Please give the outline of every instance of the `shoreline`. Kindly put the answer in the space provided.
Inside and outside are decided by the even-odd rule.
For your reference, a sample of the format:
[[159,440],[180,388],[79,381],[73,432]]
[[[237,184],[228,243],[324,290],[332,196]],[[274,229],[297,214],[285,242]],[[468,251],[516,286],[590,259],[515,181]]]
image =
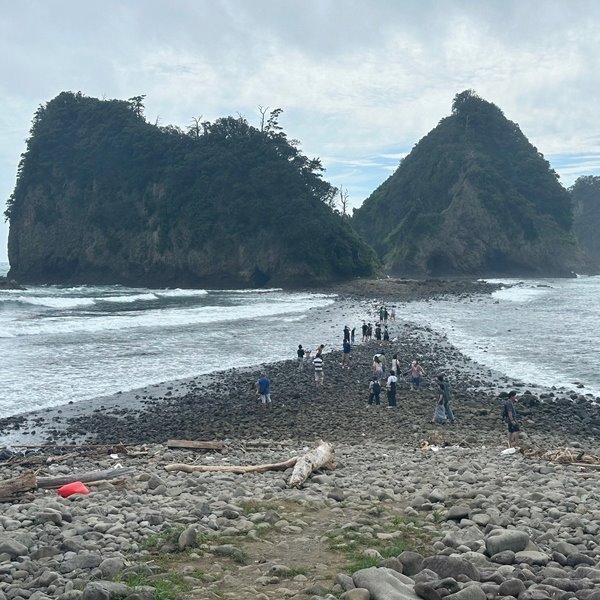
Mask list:
[[[364,419],[371,362],[374,353],[385,347],[389,363],[396,352],[406,368],[414,358],[420,358],[430,377],[424,390],[411,394],[405,381],[399,381],[397,413],[407,414],[408,418],[384,418],[376,439],[390,439],[394,425],[426,438],[437,389],[432,379],[442,370],[448,375],[454,391],[453,410],[459,414],[466,407],[464,425],[472,428],[471,416],[487,437],[492,431],[496,437],[504,430],[498,422],[500,411],[498,393],[514,389],[528,392],[526,400],[531,406],[564,403],[567,408],[578,401],[590,404],[589,427],[582,435],[598,434],[595,399],[564,387],[552,389],[523,382],[475,362],[449,343],[444,334],[431,328],[397,321],[391,334],[399,339],[381,346],[374,341],[354,344],[350,370],[341,369],[341,352],[336,350],[325,353],[326,384],[323,392],[315,392],[311,365],[302,373],[296,372],[296,360],[289,360],[238,367],[143,386],[0,419],[0,446],[39,445],[59,443],[111,442],[159,443],[170,437],[249,437],[272,433],[277,438],[311,437],[310,428],[318,429],[322,438],[328,435],[327,421],[337,422],[346,415],[351,422],[352,435],[340,437],[346,441],[354,435],[362,438],[373,433],[360,426]],[[444,286],[444,281],[404,280],[364,280],[350,288],[344,286],[321,291],[338,294],[335,304],[315,309],[312,317],[341,331],[339,324],[361,313],[366,319],[383,303],[392,303],[398,308],[413,301],[450,296],[459,299],[490,293],[499,287],[495,284],[458,280]],[[273,383],[274,411],[262,416],[254,394],[253,385],[263,367],[268,370]],[[305,431],[296,431],[285,420],[304,419]],[[542,419],[544,428],[555,430],[549,419]],[[477,412],[487,412],[488,421],[479,419]],[[461,422],[455,431],[466,433]],[[374,295],[374,288],[388,292]],[[318,419],[311,410],[323,413]],[[329,398],[327,407],[322,406],[325,397]],[[167,424],[180,423],[179,429]],[[572,423],[568,414],[564,421]]]

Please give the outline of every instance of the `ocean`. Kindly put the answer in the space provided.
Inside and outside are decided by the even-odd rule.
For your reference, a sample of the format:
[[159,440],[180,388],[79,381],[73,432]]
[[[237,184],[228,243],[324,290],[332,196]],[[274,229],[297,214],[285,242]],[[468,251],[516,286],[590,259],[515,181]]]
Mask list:
[[[334,295],[305,292],[287,292],[279,289],[239,290],[138,289],[119,286],[47,286],[0,292],[0,418],[8,416],[233,367],[247,367],[294,357],[298,343],[313,349],[320,343],[339,348],[344,323],[359,330],[362,318],[372,318],[373,302],[354,303],[352,310],[341,312]],[[586,387],[580,391],[600,395],[600,373],[597,367],[600,324],[600,276],[565,280],[504,280],[507,287],[491,295],[467,300],[452,299],[395,305],[398,321],[427,325],[443,333],[458,349],[483,365],[531,384],[574,388],[579,381]],[[0,274],[5,274],[9,266],[0,262]]]

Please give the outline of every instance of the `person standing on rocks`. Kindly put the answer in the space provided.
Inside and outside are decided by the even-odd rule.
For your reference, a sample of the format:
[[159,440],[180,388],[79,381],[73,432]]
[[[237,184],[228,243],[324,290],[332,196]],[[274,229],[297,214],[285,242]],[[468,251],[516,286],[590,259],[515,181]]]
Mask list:
[[317,389],[323,386],[324,379],[323,366],[323,361],[322,356],[320,352],[318,352],[313,360],[313,364],[315,377],[315,382]]
[[298,370],[303,370],[304,368],[304,360],[305,352],[301,344],[298,347],[297,354]]
[[393,408],[397,406],[396,399],[397,382],[397,378],[394,370],[391,370],[389,376],[387,380],[387,390],[388,408]]
[[407,374],[409,374],[411,379],[411,390],[413,391],[419,389],[422,377],[426,374],[423,368],[417,360],[413,360]]
[[379,357],[379,355],[375,355],[373,359],[372,369],[373,375],[377,380],[377,381],[381,383],[383,376],[383,366]]
[[400,363],[397,354],[394,354],[391,361],[390,369],[395,371],[396,374],[400,374]]
[[350,341],[350,330],[348,326],[349,325],[345,325],[343,331],[343,341]]
[[345,367],[350,368],[350,358],[351,344],[349,340],[345,340],[344,339],[343,344],[342,367]]
[[259,395],[261,400],[262,405],[264,409],[271,408],[270,385],[270,381],[267,375],[266,371],[262,371],[260,377],[255,384]]
[[508,433],[508,448],[514,448],[518,447],[520,435],[520,427],[518,417],[514,403],[518,399],[516,391],[509,392],[508,396],[504,403],[502,417],[503,421],[507,423]]
[[375,339],[379,342],[381,342],[382,336],[382,332],[381,327],[379,323],[377,323],[375,327]]
[[387,325],[384,326],[383,335],[383,341],[385,342],[389,342],[390,340],[389,332],[388,327]]
[[372,339],[373,333],[373,328],[371,323],[368,323],[367,328],[367,341],[369,341]]
[[450,385],[447,379],[443,374],[439,374],[438,377],[439,394],[439,398],[442,402],[447,420],[451,423],[455,423],[456,421],[453,413],[449,403],[451,398],[451,392]]
[[380,404],[380,399],[381,385],[377,378],[378,377],[373,376],[369,384],[369,393],[368,406],[372,405],[373,403],[377,406],[381,405]]
[[350,338],[351,344],[353,344],[355,343],[355,328],[353,327],[351,331],[351,340]]
[[362,342],[366,342],[368,339],[367,335],[368,331],[368,327],[365,321],[363,320],[361,329],[362,331]]
[[395,322],[396,318],[396,314],[395,309],[396,308],[392,307],[390,313],[390,320]]

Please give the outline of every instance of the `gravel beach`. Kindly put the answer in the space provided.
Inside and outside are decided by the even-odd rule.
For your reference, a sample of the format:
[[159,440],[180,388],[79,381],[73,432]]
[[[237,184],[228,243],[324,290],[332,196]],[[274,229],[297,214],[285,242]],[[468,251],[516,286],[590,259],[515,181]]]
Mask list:
[[[349,368],[342,368],[339,350],[326,353],[324,387],[316,390],[311,365],[300,371],[294,359],[250,369],[228,370],[0,421],[6,451],[1,451],[0,480],[9,480],[32,469],[42,478],[123,467],[123,476],[88,486],[92,493],[63,499],[52,489],[38,489],[0,506],[0,600],[58,598],[62,600],[138,598],[341,598],[352,600],[516,598],[520,600],[564,599],[595,600],[600,598],[600,495],[597,491],[600,470],[578,464],[589,456],[600,456],[600,400],[574,389],[541,389],[479,367],[456,350],[438,333],[399,321],[390,325],[394,342],[355,344]],[[291,470],[249,474],[165,472],[166,464],[251,465],[283,461],[302,454],[319,438],[331,442],[336,452],[337,468],[312,475],[300,490],[286,486]],[[428,373],[421,390],[411,391],[405,377],[399,382],[398,407],[388,410],[384,392],[381,407],[367,405],[372,356],[384,350],[389,362],[395,352],[406,366],[418,356]],[[409,302],[418,293],[434,299],[438,291],[429,286],[401,297],[384,282],[374,295],[369,282],[344,291],[331,326],[360,310],[373,312],[382,301]],[[505,454],[506,436],[498,393],[512,389],[520,394],[518,409],[523,425],[523,453]],[[451,380],[456,425],[431,424],[437,390],[433,378],[441,371]],[[225,442],[221,452],[167,449],[167,439],[216,440]],[[273,408],[263,411],[253,385],[263,367],[271,377]],[[549,459],[543,452],[568,448],[578,457],[576,465]],[[469,295],[482,291],[457,282],[460,292]],[[46,444],[42,450],[17,448],[17,444]]]

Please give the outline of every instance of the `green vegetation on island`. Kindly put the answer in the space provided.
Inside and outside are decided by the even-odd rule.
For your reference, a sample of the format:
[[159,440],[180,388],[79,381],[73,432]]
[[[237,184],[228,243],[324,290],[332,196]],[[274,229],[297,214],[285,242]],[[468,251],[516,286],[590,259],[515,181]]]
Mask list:
[[262,125],[253,128],[243,117],[224,117],[212,122],[195,119],[186,133],[177,127],[152,125],[144,119],[143,95],[126,101],[92,99],[79,93],[63,92],[36,112],[26,150],[20,162],[15,190],[8,202],[10,277],[29,282],[124,283],[134,285],[183,286],[254,286],[314,283],[372,275],[379,264],[374,252],[353,230],[348,220],[332,208],[337,190],[323,179],[321,162],[302,155],[295,140],[289,140],[278,123],[281,109],[262,113]]
[[455,96],[451,114],[415,145],[396,170],[354,213],[353,224],[366,241],[375,248],[389,273],[402,275],[437,276],[460,275],[529,275],[564,276],[591,266],[578,247],[572,228],[573,218],[569,194],[558,181],[558,177],[540,152],[531,145],[516,123],[509,121],[497,106],[480,98],[470,89]]
[[598,234],[600,230],[600,176],[583,176],[578,178],[570,189],[573,204],[574,216],[574,230],[581,246],[596,263],[600,265],[600,238]]

